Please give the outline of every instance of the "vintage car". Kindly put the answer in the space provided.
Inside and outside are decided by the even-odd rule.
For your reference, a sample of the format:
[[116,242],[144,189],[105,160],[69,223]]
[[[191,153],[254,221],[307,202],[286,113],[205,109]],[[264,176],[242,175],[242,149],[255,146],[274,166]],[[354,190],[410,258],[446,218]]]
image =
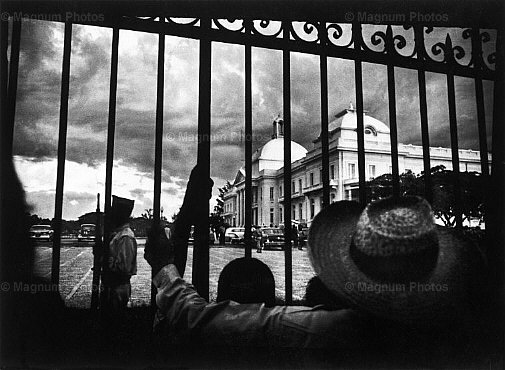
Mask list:
[[268,249],[274,247],[279,247],[280,249],[284,249],[285,242],[283,229],[277,228],[268,227],[261,229],[260,245],[261,249]]
[[96,238],[95,228],[96,228],[95,224],[82,224],[78,234],[78,243],[85,242],[94,242]]
[[29,235],[31,239],[43,241],[52,241],[54,232],[51,227],[50,225],[34,225],[30,228],[29,233]]
[[225,243],[234,244],[238,244],[243,243],[244,239],[245,228],[241,227],[231,227],[226,230],[225,235]]

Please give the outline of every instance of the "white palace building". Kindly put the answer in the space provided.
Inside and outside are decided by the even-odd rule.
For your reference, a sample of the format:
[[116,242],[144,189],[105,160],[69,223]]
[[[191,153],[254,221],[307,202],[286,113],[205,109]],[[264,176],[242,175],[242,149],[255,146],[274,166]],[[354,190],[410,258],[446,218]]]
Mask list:
[[[283,122],[280,117],[273,121],[273,138],[254,152],[252,159],[252,224],[264,226],[283,224]],[[358,198],[358,166],[357,143],[357,114],[352,105],[336,115],[334,120],[329,123],[330,202]],[[308,224],[321,209],[322,197],[322,176],[321,141],[318,137],[309,151],[296,142],[291,141],[292,180],[291,184],[292,212],[292,220],[296,222],[304,222]],[[369,179],[392,172],[391,161],[390,130],[386,124],[364,113],[365,146],[366,162],[366,177]],[[245,202],[245,171],[242,167],[237,173],[230,189],[224,196],[224,220],[232,226],[244,226],[245,222],[244,210]],[[417,174],[424,170],[423,163],[423,146],[398,143],[399,174],[409,170]],[[461,171],[472,171],[481,172],[480,155],[479,151],[460,149],[459,154]],[[430,147],[431,166],[443,165],[448,169],[452,169],[451,148]]]

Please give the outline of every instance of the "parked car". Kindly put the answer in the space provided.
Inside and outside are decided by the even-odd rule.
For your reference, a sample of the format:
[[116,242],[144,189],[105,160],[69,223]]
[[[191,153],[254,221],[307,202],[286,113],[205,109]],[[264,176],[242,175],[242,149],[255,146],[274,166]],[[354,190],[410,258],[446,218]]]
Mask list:
[[43,241],[52,241],[54,232],[51,227],[50,225],[34,225],[30,228],[29,233],[29,235],[31,239]]
[[241,227],[231,227],[226,230],[225,235],[225,243],[234,244],[238,244],[243,243],[244,239],[245,228]]
[[82,224],[78,234],[78,243],[83,242],[95,242],[96,236],[96,228],[95,224]]
[[279,228],[272,228],[261,228],[261,234],[260,243],[261,249],[267,249],[273,247],[279,247],[284,250],[285,239],[284,238],[284,233],[283,229]]
[[[215,237],[214,233],[210,227],[209,230],[209,244],[212,245],[215,243]],[[190,235],[188,241],[189,244],[193,244],[194,242],[194,226],[191,226]]]

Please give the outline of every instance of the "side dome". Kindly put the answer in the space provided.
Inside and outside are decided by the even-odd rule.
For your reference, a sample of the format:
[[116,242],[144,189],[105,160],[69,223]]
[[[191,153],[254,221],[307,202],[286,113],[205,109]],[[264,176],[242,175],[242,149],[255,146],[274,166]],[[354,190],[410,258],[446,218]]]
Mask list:
[[[284,138],[275,138],[266,143],[259,151],[258,159],[262,160],[275,161],[284,161]],[[301,145],[291,140],[291,163],[305,157],[308,151]]]

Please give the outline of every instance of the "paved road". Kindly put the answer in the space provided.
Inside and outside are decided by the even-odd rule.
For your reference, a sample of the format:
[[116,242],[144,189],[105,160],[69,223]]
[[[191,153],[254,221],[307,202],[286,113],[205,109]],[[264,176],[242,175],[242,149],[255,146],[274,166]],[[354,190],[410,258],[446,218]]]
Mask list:
[[[93,258],[91,245],[79,245],[73,240],[63,240],[60,257],[60,292],[65,301],[67,306],[86,308],[90,307],[91,295],[92,271]],[[145,239],[138,238],[138,274],[132,277],[132,293],[131,306],[149,305],[150,299],[151,269],[143,257]],[[210,249],[210,278],[209,287],[211,300],[215,300],[216,296],[219,273],[228,262],[236,258],[244,256],[244,248],[239,248],[215,246]],[[314,274],[308,258],[306,250],[300,251],[293,248],[293,299],[303,299],[306,283]],[[284,299],[285,295],[284,262],[284,253],[280,251],[264,251],[260,254],[253,252],[253,256],[265,262],[271,269],[274,275],[276,283],[276,291],[278,298]],[[42,242],[37,244],[35,256],[35,275],[50,279],[52,254],[51,249],[51,244]],[[188,265],[185,272],[185,279],[191,280],[193,250],[191,245],[188,252]]]

